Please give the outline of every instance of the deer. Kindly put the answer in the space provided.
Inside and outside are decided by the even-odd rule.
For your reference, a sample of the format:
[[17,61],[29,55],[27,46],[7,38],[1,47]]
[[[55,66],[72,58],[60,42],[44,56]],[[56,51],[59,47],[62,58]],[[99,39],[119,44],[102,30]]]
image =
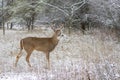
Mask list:
[[39,37],[27,37],[20,40],[20,51],[18,55],[16,57],[15,67],[17,67],[18,60],[19,60],[22,55],[22,50],[24,49],[25,50],[27,54],[26,57],[26,61],[29,67],[31,67],[30,61],[29,60],[31,55],[34,50],[40,51],[44,53],[45,53],[47,62],[47,66],[48,64],[47,68],[50,69],[50,62],[49,55],[50,57],[50,52],[53,51],[58,44],[59,40],[58,38],[61,34],[61,31],[63,27],[63,24],[61,24],[58,29],[57,27],[56,30],[54,26],[51,26],[51,28],[54,32],[53,36],[51,37],[41,37],[43,38]]

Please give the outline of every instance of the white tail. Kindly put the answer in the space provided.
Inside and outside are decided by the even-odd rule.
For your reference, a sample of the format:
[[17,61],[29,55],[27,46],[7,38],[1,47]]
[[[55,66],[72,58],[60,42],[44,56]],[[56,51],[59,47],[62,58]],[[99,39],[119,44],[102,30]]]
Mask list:
[[48,63],[48,68],[50,68],[50,63],[49,56],[51,51],[54,50],[54,49],[58,43],[59,42],[58,37],[59,35],[60,37],[61,32],[62,27],[63,29],[63,25],[61,25],[59,29],[55,29],[52,25],[52,29],[54,30],[54,33],[52,37],[48,38],[44,38],[32,37],[28,37],[21,40],[20,41],[20,51],[16,58],[16,62],[15,65],[16,67],[19,59],[22,55],[22,50],[24,49],[26,52],[27,53],[26,60],[29,66],[31,67],[31,65],[29,61],[29,59],[33,51],[35,50],[44,52],[46,55],[46,56]]

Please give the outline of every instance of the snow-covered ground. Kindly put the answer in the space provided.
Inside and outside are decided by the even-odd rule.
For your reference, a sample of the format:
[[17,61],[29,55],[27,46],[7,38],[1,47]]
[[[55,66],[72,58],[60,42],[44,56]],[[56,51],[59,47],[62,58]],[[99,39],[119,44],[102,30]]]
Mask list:
[[19,41],[23,38],[29,36],[43,37],[47,37],[52,35],[52,31],[50,29],[46,29],[42,28],[44,29],[35,30],[31,32],[25,31],[11,30],[7,30],[5,36],[2,35],[2,30],[0,30],[0,80],[120,80],[120,44],[117,44],[114,35],[113,35],[109,33],[105,33],[98,30],[93,31],[93,34],[85,35],[78,31],[74,32],[73,31],[69,37],[66,32],[65,34],[67,35],[62,38],[61,39],[58,45],[55,49],[55,50],[50,53],[50,57],[51,69],[49,70],[45,68],[46,66],[46,59],[45,55],[41,52],[35,51],[31,54],[30,60],[32,67],[30,68],[25,61],[26,53],[27,52],[23,51],[23,54],[18,63],[18,67],[14,67],[16,56],[19,52],[20,48]]

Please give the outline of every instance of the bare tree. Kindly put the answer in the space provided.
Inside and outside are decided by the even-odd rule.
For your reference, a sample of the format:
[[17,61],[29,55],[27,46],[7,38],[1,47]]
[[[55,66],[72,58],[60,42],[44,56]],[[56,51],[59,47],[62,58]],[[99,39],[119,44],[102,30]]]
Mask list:
[[[87,0],[77,0],[79,1],[72,3],[74,2],[70,2],[69,5],[63,4],[64,6],[63,7],[55,5],[55,4],[48,3],[43,1],[40,1],[39,4],[43,4],[54,8],[54,9],[58,9],[57,10],[62,12],[60,13],[64,13],[63,14],[67,19],[66,26],[68,26],[69,30],[69,35],[71,32],[72,25],[74,21],[79,21],[80,19],[81,18],[75,19],[73,18],[76,12],[80,9],[86,4]],[[64,2],[64,1],[63,0],[63,2]]]
[[2,0],[2,23],[3,31],[3,35],[5,35],[5,31],[4,18],[4,9],[3,11],[4,7],[4,1]]

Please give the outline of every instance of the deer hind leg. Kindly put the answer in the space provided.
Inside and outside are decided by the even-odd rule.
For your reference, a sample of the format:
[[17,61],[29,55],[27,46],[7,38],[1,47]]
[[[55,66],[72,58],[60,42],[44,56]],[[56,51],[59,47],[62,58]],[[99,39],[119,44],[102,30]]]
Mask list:
[[50,62],[49,57],[49,53],[47,51],[46,55],[47,61],[47,68],[50,69]]
[[19,59],[22,55],[22,48],[16,58],[15,67],[17,67],[17,64]]
[[27,54],[26,59],[27,63],[29,66],[30,68],[31,66],[29,59],[31,55],[31,54],[33,51],[33,49],[30,49],[26,50]]

